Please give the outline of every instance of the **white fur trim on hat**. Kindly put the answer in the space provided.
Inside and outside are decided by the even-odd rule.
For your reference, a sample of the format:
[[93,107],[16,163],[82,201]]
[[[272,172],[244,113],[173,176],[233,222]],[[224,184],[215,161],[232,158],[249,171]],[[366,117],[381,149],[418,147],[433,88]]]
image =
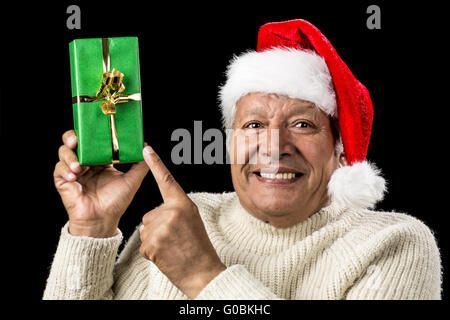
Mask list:
[[289,48],[275,48],[260,52],[247,52],[233,59],[227,69],[227,81],[220,91],[221,106],[224,128],[233,128],[237,101],[243,96],[251,92],[258,92],[278,94],[313,102],[328,115],[335,116],[337,109],[335,94],[330,73],[324,59],[314,52]]
[[331,199],[331,202],[341,206],[353,208],[373,208],[375,204],[383,199],[386,188],[386,183],[385,179],[381,177],[381,171],[367,161],[357,162],[350,166],[345,166],[338,169],[333,173],[328,184],[328,193]]

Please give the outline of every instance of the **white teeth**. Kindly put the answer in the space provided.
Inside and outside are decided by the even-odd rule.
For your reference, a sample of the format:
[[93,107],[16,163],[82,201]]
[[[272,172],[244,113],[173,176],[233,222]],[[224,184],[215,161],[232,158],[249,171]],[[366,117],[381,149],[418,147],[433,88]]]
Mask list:
[[295,173],[279,173],[275,174],[271,173],[262,173],[262,172],[260,173],[261,177],[269,179],[291,179],[295,178]]

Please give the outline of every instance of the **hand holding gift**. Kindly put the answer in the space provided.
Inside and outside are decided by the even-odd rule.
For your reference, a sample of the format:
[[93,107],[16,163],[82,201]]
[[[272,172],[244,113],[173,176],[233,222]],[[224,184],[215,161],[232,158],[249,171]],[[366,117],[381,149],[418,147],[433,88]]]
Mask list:
[[[74,130],[67,131],[63,136],[64,145],[59,150],[59,161],[54,171],[55,184],[69,215],[69,232],[74,235],[81,235],[95,237],[109,237],[115,234],[119,221],[135,194],[148,170],[142,159],[143,137],[138,44],[137,37],[77,39],[69,44],[71,68],[72,102],[74,120]],[[138,162],[126,173],[118,171],[110,163]]]
[[140,249],[141,255],[150,260],[168,277],[170,281],[190,298],[195,298],[208,283],[226,268],[217,254],[208,236],[197,207],[194,203],[185,193],[158,156],[150,147],[145,147],[144,152],[144,158],[151,170],[160,190],[164,203],[160,206],[149,212],[143,217],[143,223],[140,228],[140,236],[142,243]]
[[148,167],[144,161],[133,164],[130,170],[125,173],[115,169],[112,165],[90,166],[80,166],[75,152],[78,142],[74,130],[64,132],[63,139],[64,144],[59,149],[59,161],[56,165],[54,172],[54,182],[69,216],[69,231],[72,235],[104,238],[114,236],[121,217],[129,205],[148,171]]

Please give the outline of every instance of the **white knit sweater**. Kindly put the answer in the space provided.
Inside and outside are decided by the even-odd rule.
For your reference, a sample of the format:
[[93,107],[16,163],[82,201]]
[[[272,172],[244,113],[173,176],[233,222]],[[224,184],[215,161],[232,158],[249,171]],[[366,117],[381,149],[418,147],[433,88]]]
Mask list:
[[[276,228],[252,216],[242,208],[235,192],[222,194],[196,193],[188,195],[197,205],[212,243],[222,261],[228,268],[211,281],[200,293],[196,299],[436,299],[441,299],[441,264],[439,251],[434,238],[428,227],[418,220],[405,214],[386,212],[378,212],[362,209],[346,209],[335,202],[311,216],[305,221],[288,228]],[[119,246],[122,240],[122,234],[106,239],[73,236],[68,233],[67,224],[63,228],[44,294],[44,299],[188,299],[152,262],[142,257],[139,252],[140,242],[139,231],[135,231],[116,261]]]

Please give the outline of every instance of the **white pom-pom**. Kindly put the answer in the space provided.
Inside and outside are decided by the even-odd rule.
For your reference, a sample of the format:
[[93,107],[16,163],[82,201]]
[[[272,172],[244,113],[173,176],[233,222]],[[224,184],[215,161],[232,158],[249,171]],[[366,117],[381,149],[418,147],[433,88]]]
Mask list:
[[375,204],[383,199],[386,188],[386,181],[381,176],[380,170],[373,165],[366,161],[355,163],[350,166],[345,166],[338,169],[332,175],[328,184],[328,193],[332,202],[336,203],[338,205],[353,208],[373,208]]

